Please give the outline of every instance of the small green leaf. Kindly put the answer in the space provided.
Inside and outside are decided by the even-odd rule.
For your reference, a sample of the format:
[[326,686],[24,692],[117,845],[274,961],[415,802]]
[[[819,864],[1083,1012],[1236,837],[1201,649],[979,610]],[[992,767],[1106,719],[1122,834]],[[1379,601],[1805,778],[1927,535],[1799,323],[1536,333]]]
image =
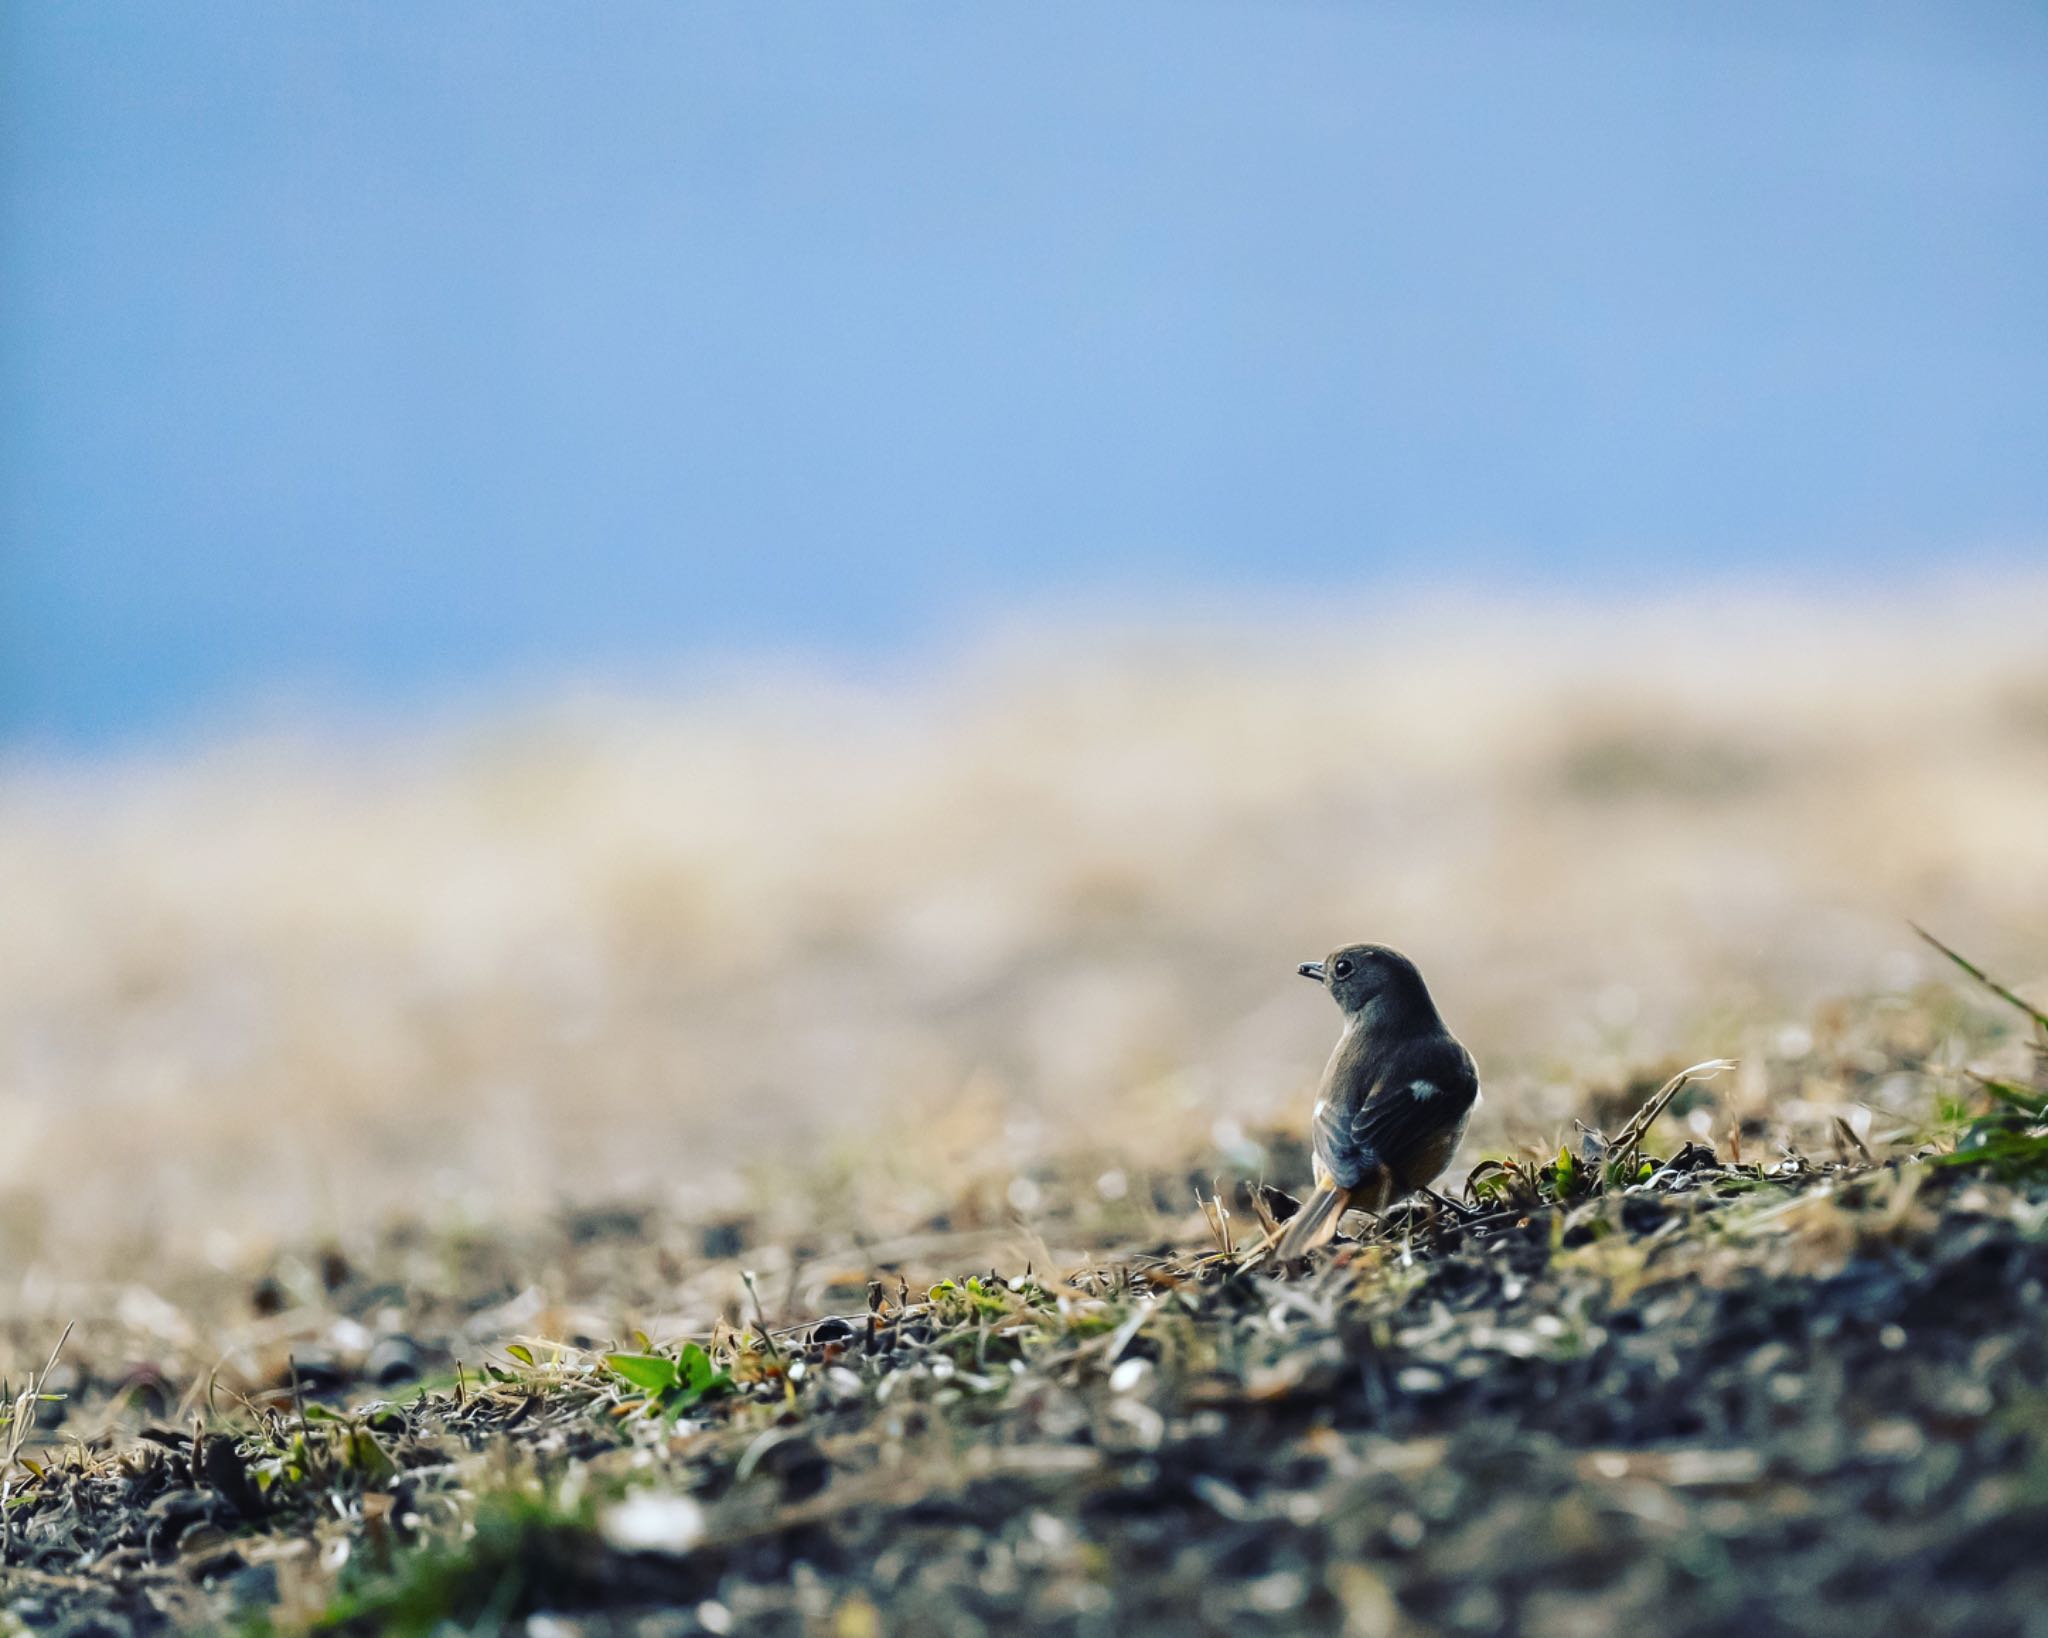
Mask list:
[[358,1427],[350,1431],[344,1454],[344,1465],[370,1482],[379,1482],[396,1473],[396,1464],[373,1434],[366,1429]]
[[647,1393],[658,1396],[666,1395],[678,1387],[682,1380],[676,1361],[651,1353],[613,1353],[605,1356],[606,1365],[625,1381]]
[[1982,1082],[1986,1091],[1998,1102],[2006,1105],[2030,1119],[2041,1119],[2048,1116],[2048,1093],[2034,1091],[2010,1082],[1987,1079]]
[[703,1348],[694,1342],[685,1342],[680,1349],[679,1368],[680,1379],[687,1388],[701,1392],[716,1374],[710,1358]]
[[522,1344],[508,1344],[505,1350],[507,1354],[530,1368],[534,1366],[534,1358],[530,1350]]
[[1993,1130],[1949,1154],[1930,1157],[1930,1164],[1937,1166],[1986,1165],[2001,1177],[2008,1179],[2039,1174],[2048,1170],[2048,1135],[2027,1135]]
[[694,1408],[701,1402],[729,1391],[733,1386],[733,1379],[728,1372],[717,1372],[700,1387],[683,1388],[665,1403],[662,1413],[672,1422],[685,1412]]

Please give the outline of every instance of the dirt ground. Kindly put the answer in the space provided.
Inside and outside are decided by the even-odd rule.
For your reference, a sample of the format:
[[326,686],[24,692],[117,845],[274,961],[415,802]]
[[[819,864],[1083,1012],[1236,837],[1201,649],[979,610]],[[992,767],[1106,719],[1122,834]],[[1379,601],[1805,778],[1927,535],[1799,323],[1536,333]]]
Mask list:
[[[770,1248],[742,1220],[692,1224],[624,1207],[568,1218],[528,1237],[443,1242],[400,1227],[360,1266],[337,1252],[269,1273],[248,1292],[246,1331],[281,1359],[268,1390],[176,1393],[171,1383],[103,1383],[59,1363],[38,1386],[65,1390],[11,1484],[4,1559],[9,1618],[30,1631],[142,1631],[221,1626],[290,1631],[823,1632],[1859,1633],[1888,1629],[1903,1606],[1924,1633],[2039,1633],[2048,1575],[2036,1549],[2048,1517],[2048,1025],[2029,1077],[2003,1080],[1910,1155],[1879,1163],[1845,1131],[1835,1155],[1755,1161],[1585,1129],[1575,1150],[1476,1173],[1465,1209],[1403,1208],[1298,1271],[1258,1259],[1260,1207],[1286,1212],[1278,1193],[1207,1206],[1204,1234],[1098,1256],[996,1254],[1003,1233],[938,1219],[915,1245]],[[1079,1242],[1106,1232],[1101,1186],[1083,1172],[1043,1176],[1046,1220]],[[131,1436],[51,1437],[110,1393],[151,1414]],[[1188,1175],[1129,1178],[1162,1222]],[[651,1337],[615,1317],[668,1310]]]
[[[2048,1179],[2034,1026],[1910,931],[1921,921],[2038,1003],[2048,961],[2048,679],[2040,587],[1898,604],[1531,611],[1268,631],[1030,640],[913,683],[780,679],[664,702],[604,697],[426,733],[251,738],[108,767],[14,766],[0,791],[0,1371],[8,1379],[0,1579],[8,1623],[40,1630],[906,1631],[1797,1632],[2045,1632],[2043,1571],[2026,1549],[2048,1523]],[[1266,1184],[1300,1190],[1307,1095],[1336,1021],[1293,964],[1365,935],[1408,947],[1480,1062],[1488,1099],[1445,1183],[1471,1213],[1400,1214],[1298,1273],[1247,1265]],[[1626,1155],[1611,1142],[1670,1072],[1709,1057],[1738,1065],[1685,1088]]]

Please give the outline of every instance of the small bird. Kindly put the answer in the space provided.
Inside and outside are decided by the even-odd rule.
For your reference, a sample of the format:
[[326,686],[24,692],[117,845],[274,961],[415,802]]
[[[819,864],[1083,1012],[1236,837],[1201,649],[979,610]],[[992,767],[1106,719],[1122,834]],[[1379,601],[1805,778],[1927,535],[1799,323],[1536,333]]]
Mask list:
[[1283,1230],[1275,1255],[1283,1262],[1299,1258],[1333,1234],[1345,1209],[1380,1212],[1399,1197],[1427,1187],[1450,1161],[1481,1091],[1471,1054],[1447,1030],[1414,962],[1391,948],[1361,943],[1337,950],[1323,961],[1301,964],[1300,974],[1325,985],[1343,1013],[1343,1029],[1321,1079],[1314,1111],[1313,1160],[1317,1188]]

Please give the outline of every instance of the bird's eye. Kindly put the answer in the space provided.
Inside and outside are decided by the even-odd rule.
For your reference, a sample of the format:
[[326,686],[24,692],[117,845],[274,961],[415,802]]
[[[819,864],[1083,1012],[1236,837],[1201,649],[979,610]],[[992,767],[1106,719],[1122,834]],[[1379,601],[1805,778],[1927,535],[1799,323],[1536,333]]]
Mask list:
[[1349,958],[1343,958],[1334,963],[1333,969],[1334,975],[1340,978],[1348,977],[1353,969],[1353,964]]

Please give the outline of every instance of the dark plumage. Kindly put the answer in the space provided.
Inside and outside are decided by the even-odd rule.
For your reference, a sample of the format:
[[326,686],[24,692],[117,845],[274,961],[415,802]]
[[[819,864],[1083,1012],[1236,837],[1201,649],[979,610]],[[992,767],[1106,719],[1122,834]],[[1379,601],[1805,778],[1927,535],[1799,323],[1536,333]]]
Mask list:
[[1334,951],[1325,961],[1301,965],[1299,972],[1326,985],[1344,1015],[1344,1027],[1319,1085],[1313,1128],[1315,1191],[1283,1231],[1276,1253],[1283,1260],[1297,1258],[1329,1237],[1345,1209],[1382,1210],[1401,1196],[1428,1186],[1449,1163],[1480,1090],[1471,1054],[1446,1030],[1418,969],[1405,956],[1387,947],[1361,944]]

